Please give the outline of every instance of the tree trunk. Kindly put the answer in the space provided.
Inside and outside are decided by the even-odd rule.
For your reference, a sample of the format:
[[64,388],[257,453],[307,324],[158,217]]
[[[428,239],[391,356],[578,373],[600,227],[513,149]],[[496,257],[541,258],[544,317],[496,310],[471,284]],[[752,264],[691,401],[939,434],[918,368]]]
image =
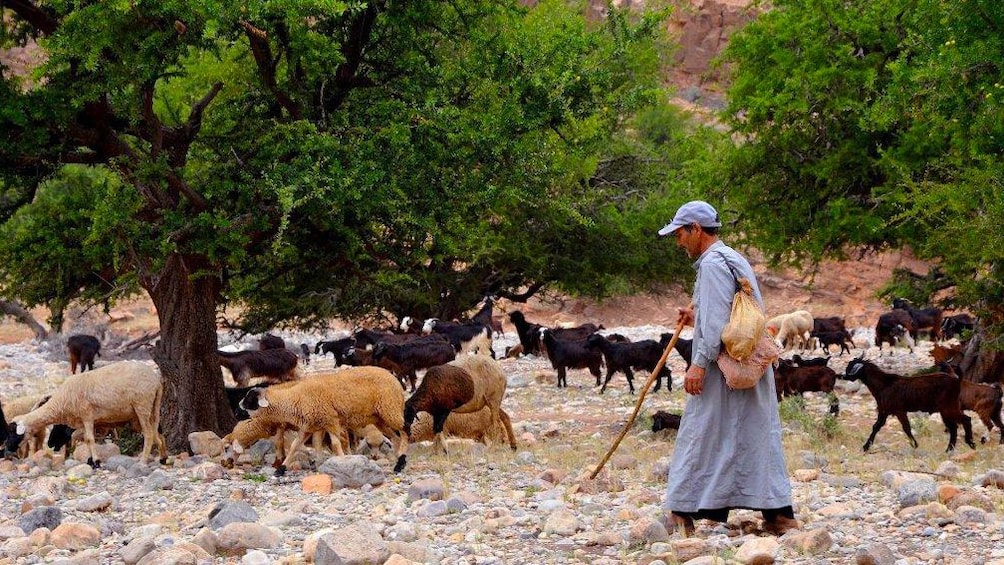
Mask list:
[[206,261],[199,257],[175,255],[169,258],[158,278],[147,290],[157,309],[161,338],[153,348],[152,355],[161,372],[164,390],[160,424],[171,452],[175,453],[189,449],[188,434],[197,431],[212,431],[221,437],[230,432],[236,423],[224,392],[222,371],[216,357],[217,337],[215,322],[216,308],[221,282],[217,276],[194,275],[207,267]]
[[984,337],[982,331],[977,330],[966,345],[963,358],[960,365],[964,379],[979,383],[987,383],[1002,382],[1002,372],[1004,372],[1004,352],[993,350],[983,346]]
[[43,340],[47,338],[48,334],[47,330],[38,322],[34,318],[27,310],[20,305],[14,302],[9,302],[0,300],[0,313],[14,317],[18,321],[26,325],[32,330],[37,340]]

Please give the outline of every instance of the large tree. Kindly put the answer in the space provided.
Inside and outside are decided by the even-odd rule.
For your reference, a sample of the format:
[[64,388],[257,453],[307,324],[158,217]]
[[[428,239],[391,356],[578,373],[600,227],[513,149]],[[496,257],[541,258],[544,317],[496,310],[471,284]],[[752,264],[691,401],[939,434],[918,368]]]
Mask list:
[[749,242],[779,261],[803,262],[876,248],[908,246],[938,267],[927,280],[913,278],[929,289],[948,288],[956,306],[978,312],[987,338],[999,349],[1004,328],[1004,201],[1001,197],[1004,180],[1004,6],[995,1],[885,0],[850,2],[838,0],[778,0],[771,9],[731,39],[725,58],[733,72],[726,118],[740,141],[731,156],[730,204],[744,213],[743,228]]
[[[2,173],[0,290],[4,296],[51,307],[57,327],[64,308],[74,300],[108,303],[142,287],[157,307],[162,334],[153,354],[166,381],[163,426],[173,450],[184,448],[191,430],[227,431],[232,425],[215,356],[217,323],[257,332],[282,324],[319,325],[331,317],[360,318],[383,312],[456,315],[487,292],[522,299],[547,286],[594,296],[666,278],[683,263],[650,243],[655,223],[644,207],[646,196],[605,188],[604,147],[640,107],[659,106],[657,17],[615,12],[594,26],[558,1],[527,8],[515,2],[482,0],[343,3],[329,0],[240,2],[117,1],[96,3],[4,1],[0,47],[36,43],[44,58],[29,76],[4,72],[0,88],[0,169]],[[230,305],[240,306],[237,319],[217,318]]]

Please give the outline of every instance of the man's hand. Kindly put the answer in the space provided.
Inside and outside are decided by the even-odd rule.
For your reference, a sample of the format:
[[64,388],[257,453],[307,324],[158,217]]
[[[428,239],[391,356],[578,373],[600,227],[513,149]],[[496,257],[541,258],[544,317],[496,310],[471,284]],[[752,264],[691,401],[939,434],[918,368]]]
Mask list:
[[684,326],[693,326],[694,322],[694,312],[693,305],[682,308],[678,308],[678,316],[677,323],[679,324],[682,322]]
[[688,394],[697,395],[701,395],[703,388],[705,373],[705,369],[692,364],[691,367],[687,370],[684,381],[684,389]]

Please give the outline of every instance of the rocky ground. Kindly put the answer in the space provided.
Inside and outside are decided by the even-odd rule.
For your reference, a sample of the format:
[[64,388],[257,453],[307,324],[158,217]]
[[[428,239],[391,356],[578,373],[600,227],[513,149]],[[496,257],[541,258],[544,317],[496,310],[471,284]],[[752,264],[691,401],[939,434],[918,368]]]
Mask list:
[[[434,453],[427,443],[411,446],[407,470],[394,476],[389,459],[306,457],[286,477],[272,477],[267,443],[259,444],[237,468],[226,469],[211,457],[177,455],[166,465],[143,465],[107,446],[103,468],[95,471],[73,459],[45,456],[29,461],[0,461],[0,563],[298,563],[315,559],[320,563],[558,564],[563,563],[789,563],[1004,564],[1004,473],[997,441],[944,454],[946,439],[940,421],[919,415],[912,418],[920,447],[913,450],[894,421],[885,426],[870,454],[860,452],[874,418],[874,403],[867,391],[841,382],[839,418],[828,418],[823,397],[782,403],[786,453],[801,530],[777,539],[760,533],[756,514],[736,511],[729,524],[699,523],[695,538],[664,530],[660,506],[675,432],[650,432],[651,414],[658,409],[681,412],[686,398],[680,388],[684,365],[674,352],[669,361],[675,377],[674,390],[648,394],[639,418],[597,480],[588,479],[632,412],[637,398],[627,393],[623,376],[616,376],[605,394],[600,395],[587,371],[571,371],[567,390],[555,388],[554,374],[544,360],[524,357],[502,361],[510,386],[503,405],[515,423],[519,450],[452,440],[448,456]],[[26,341],[0,346],[0,399],[45,390],[69,372],[60,352]],[[902,350],[881,357],[883,367],[903,372],[928,364],[926,343],[912,353]],[[607,328],[637,340],[672,329],[656,324]],[[868,328],[855,334],[860,352],[877,358]],[[517,340],[511,332],[494,344],[500,352]],[[331,359],[314,361],[309,370],[331,368]],[[849,357],[831,359],[832,366],[841,373]],[[292,342],[306,336],[285,335]]]

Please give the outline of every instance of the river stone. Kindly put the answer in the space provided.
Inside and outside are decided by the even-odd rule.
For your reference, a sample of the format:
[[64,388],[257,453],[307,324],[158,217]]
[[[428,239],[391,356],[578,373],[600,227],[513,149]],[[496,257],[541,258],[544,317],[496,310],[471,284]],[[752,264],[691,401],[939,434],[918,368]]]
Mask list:
[[18,520],[18,524],[25,533],[29,534],[39,528],[44,527],[53,530],[61,523],[63,516],[61,509],[54,506],[47,506],[35,508],[24,514]]
[[327,459],[317,471],[331,475],[333,488],[358,488],[364,485],[378,486],[384,483],[386,479],[386,473],[380,465],[366,457],[361,455],[349,455],[345,456],[334,456]]
[[252,506],[243,501],[239,501],[227,500],[220,503],[210,512],[208,524],[211,529],[218,530],[231,523],[244,522],[257,522],[259,518],[257,513]]

